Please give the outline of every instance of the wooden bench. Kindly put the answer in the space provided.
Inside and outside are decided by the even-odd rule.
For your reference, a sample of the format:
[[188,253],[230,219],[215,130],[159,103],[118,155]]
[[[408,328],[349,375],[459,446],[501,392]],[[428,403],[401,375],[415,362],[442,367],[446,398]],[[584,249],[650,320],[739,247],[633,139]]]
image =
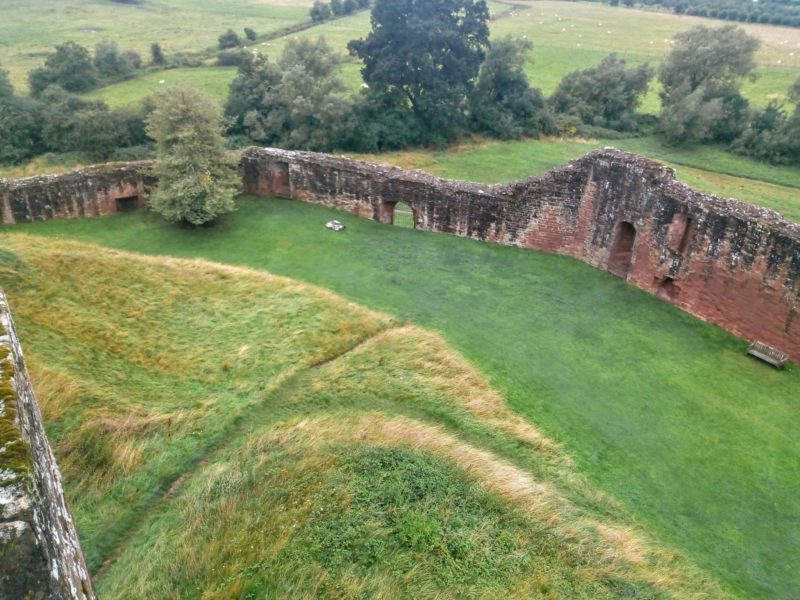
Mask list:
[[788,355],[778,350],[760,342],[753,342],[748,346],[747,354],[751,355],[774,366],[780,370],[788,360]]

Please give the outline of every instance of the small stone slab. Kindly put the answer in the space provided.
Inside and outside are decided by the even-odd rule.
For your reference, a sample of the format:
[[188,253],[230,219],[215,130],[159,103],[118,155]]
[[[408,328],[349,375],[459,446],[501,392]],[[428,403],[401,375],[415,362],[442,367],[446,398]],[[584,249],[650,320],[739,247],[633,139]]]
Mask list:
[[333,220],[326,223],[325,227],[331,230],[336,231],[341,231],[345,229],[345,225],[337,220]]
[[784,364],[788,361],[788,355],[761,342],[753,342],[748,348],[747,353],[779,369],[783,368]]

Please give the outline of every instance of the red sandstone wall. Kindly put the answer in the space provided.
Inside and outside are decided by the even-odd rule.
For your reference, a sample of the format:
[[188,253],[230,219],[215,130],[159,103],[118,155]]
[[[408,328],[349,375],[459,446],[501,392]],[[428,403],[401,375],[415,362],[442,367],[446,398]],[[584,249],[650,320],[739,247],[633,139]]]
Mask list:
[[119,198],[133,198],[131,208],[145,208],[149,188],[154,182],[154,178],[146,172],[152,163],[145,161],[136,163],[112,164],[86,168],[62,174],[38,176],[9,181],[5,180],[0,181],[0,200],[2,204],[1,223],[6,224],[44,220],[106,215],[117,211]]
[[[383,222],[390,222],[392,206],[400,200],[412,206],[417,228],[573,256],[598,268],[624,273],[627,281],[740,336],[773,345],[800,363],[800,225],[786,222],[777,213],[738,202],[701,194],[676,181],[672,171],[653,161],[611,149],[597,151],[538,177],[501,186],[487,186],[439,179],[423,173],[319,154],[254,148],[247,151],[240,165],[245,191],[265,195],[286,195],[299,200],[321,204]],[[289,183],[282,193],[272,184],[277,163],[288,173]],[[619,240],[623,230],[634,236],[631,250]]]

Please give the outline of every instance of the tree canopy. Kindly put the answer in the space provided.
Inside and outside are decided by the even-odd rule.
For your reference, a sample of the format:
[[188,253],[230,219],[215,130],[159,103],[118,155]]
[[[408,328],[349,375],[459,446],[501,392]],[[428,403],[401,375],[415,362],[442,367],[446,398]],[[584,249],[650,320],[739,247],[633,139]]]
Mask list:
[[447,136],[455,134],[464,121],[465,105],[489,46],[488,9],[485,0],[377,0],[372,11],[371,21],[372,29],[365,39],[350,41],[348,50],[363,61],[362,76],[371,93],[394,97],[396,102],[405,104],[431,130]]
[[36,113],[39,104],[34,101],[16,95],[6,72],[0,68],[0,163],[14,163],[28,158],[33,152],[39,140],[39,125]]
[[80,93],[90,90],[97,82],[97,73],[88,49],[72,41],[56,46],[54,52],[48,55],[43,66],[33,70],[29,74],[29,83],[32,95],[37,96],[50,85],[58,85],[68,92]]
[[667,56],[659,71],[659,80],[662,85],[661,97],[662,103],[661,121],[664,135],[671,141],[703,141],[708,140],[731,141],[742,132],[748,117],[748,104],[739,91],[742,79],[750,75],[755,66],[754,54],[759,46],[759,40],[738,27],[730,25],[717,28],[697,26],[676,35],[673,49]]
[[636,129],[636,124],[635,113],[654,73],[649,64],[626,69],[626,61],[612,54],[605,58],[597,65],[584,70],[573,71],[564,77],[549,101],[554,110],[563,114],[577,116],[584,124],[623,131]]
[[150,207],[170,221],[195,225],[206,224],[235,209],[234,196],[237,183],[232,162],[226,158],[223,119],[217,104],[202,92],[191,87],[173,87],[159,93],[155,99],[155,108],[147,119],[147,134],[156,141],[157,159],[155,170],[159,183],[150,200]]
[[525,135],[531,136],[543,133],[555,133],[553,120],[546,106],[540,90],[532,88],[524,71],[526,55],[533,47],[532,43],[526,40],[515,40],[510,37],[494,42],[480,68],[477,83],[470,99],[472,126],[473,130],[503,139],[515,138]]
[[233,119],[232,132],[245,135],[256,142],[284,147],[327,151],[345,144],[353,115],[351,103],[344,96],[345,87],[338,75],[339,58],[323,39],[314,40],[290,40],[276,64],[261,55],[248,55],[243,61],[231,86],[225,113]]

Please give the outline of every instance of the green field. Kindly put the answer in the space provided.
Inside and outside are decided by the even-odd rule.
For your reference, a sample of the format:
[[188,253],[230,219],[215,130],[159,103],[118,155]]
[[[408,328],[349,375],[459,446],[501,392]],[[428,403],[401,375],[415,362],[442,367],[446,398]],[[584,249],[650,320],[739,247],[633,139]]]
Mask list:
[[86,96],[106,102],[111,108],[136,107],[146,97],[151,95],[166,87],[174,85],[189,85],[200,88],[210,95],[223,101],[227,97],[229,85],[236,73],[236,67],[207,67],[205,68],[182,68],[151,72],[137,78],[92,91]]
[[150,43],[159,42],[167,55],[177,52],[197,52],[216,45],[218,36],[230,27],[241,34],[243,27],[250,27],[262,35],[308,20],[308,9],[313,2],[306,0],[205,0],[199,3],[188,0],[146,0],[132,5],[100,0],[9,0],[3,3],[3,18],[0,22],[0,65],[10,72],[12,82],[20,90],[27,90],[27,73],[44,62],[44,57],[55,45],[71,40],[91,48],[100,40],[115,40],[122,49],[135,49],[148,61]]
[[[497,20],[492,27],[493,36],[511,35],[515,37],[527,36],[534,44],[532,59],[527,66],[528,77],[547,94],[552,92],[566,73],[596,64],[612,50],[636,65],[647,61],[656,66],[670,49],[669,40],[677,33],[698,24],[714,27],[723,25],[721,21],[676,15],[665,12],[616,8],[595,3],[573,2],[536,1],[526,3],[530,8],[521,11],[512,18]],[[744,24],[743,28],[760,39],[763,45],[757,54],[759,80],[744,86],[743,93],[756,106],[764,106],[771,98],[785,98],[787,89],[797,78],[800,71],[800,29]],[[656,113],[660,107],[654,85],[642,108],[644,112]]]
[[[692,317],[607,274],[568,258],[377,224],[319,207],[285,201],[244,198],[239,211],[216,227],[196,230],[174,229],[146,212],[101,218],[17,226],[12,230],[59,238],[71,238],[151,254],[204,258],[262,269],[324,286],[358,303],[441,332],[450,344],[481,370],[517,413],[561,444],[590,482],[619,500],[634,520],[731,587],[742,597],[792,598],[800,594],[800,535],[796,497],[798,454],[795,432],[800,425],[794,401],[800,381],[800,370],[794,365],[781,373],[744,356],[746,342]],[[341,235],[324,230],[324,223],[335,216],[348,226]],[[23,336],[36,348],[37,337],[23,327]],[[44,299],[59,297],[56,286]]]
[[[720,21],[671,14],[665,12],[615,8],[595,3],[546,1],[529,2],[530,7],[516,11],[505,4],[490,2],[491,11],[499,17],[490,24],[493,37],[526,37],[535,44],[525,69],[532,83],[548,94],[554,91],[562,77],[569,72],[596,64],[611,51],[616,52],[633,64],[648,62],[656,66],[670,49],[669,40],[677,33],[697,24],[720,26]],[[793,28],[744,24],[745,29],[762,40],[762,47],[757,56],[757,80],[745,82],[743,92],[754,106],[763,106],[773,99],[784,100],[789,87],[797,78],[800,71],[800,30]],[[365,12],[319,25],[304,31],[267,42],[259,42],[253,48],[276,59],[289,39],[324,37],[340,54],[347,55],[346,46],[350,40],[365,36],[369,30],[369,14]],[[152,86],[152,78],[149,74],[139,87],[135,81],[116,84],[94,94],[114,107],[145,97]],[[207,69],[211,83],[206,87],[222,102],[228,91],[219,84],[219,73],[212,68],[199,68],[194,78],[202,80]],[[358,63],[349,57],[342,69],[343,78],[350,89],[356,90],[361,82]],[[640,108],[644,112],[655,114],[660,110],[656,83]]]

